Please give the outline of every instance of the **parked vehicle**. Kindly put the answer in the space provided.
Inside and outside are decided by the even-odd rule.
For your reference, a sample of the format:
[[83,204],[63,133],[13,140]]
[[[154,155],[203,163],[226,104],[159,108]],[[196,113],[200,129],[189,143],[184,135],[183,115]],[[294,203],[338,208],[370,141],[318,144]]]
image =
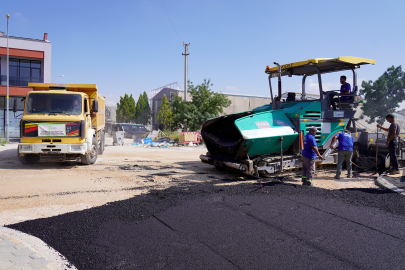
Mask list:
[[134,139],[141,138],[146,134],[149,133],[149,132],[144,125],[138,124],[133,124],[121,123],[121,125],[124,129],[125,132],[124,135],[125,138],[130,138]]
[[29,83],[28,86],[33,88],[25,98],[25,102],[24,113],[21,120],[21,139],[17,151],[18,157],[21,163],[26,164],[32,164],[38,162],[66,162],[79,161],[84,164],[89,165],[95,163],[99,154],[101,155],[104,151],[105,141],[105,99],[97,91],[97,86],[94,84],[65,84],[43,83]]

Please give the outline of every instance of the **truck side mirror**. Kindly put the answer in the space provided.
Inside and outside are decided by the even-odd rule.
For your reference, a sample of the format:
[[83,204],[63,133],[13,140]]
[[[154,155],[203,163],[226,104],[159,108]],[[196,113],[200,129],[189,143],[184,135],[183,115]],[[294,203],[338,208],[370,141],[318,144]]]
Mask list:
[[17,99],[14,99],[13,107],[13,111],[14,113],[17,112]]
[[94,113],[98,112],[98,101],[97,100],[93,100],[93,107],[92,105],[93,109],[93,112],[96,112]]

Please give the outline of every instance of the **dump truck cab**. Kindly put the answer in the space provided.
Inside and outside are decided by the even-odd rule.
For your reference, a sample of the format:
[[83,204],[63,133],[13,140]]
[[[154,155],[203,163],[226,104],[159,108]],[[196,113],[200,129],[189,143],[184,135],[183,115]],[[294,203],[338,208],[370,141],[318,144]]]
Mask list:
[[[340,57],[336,58],[321,58],[313,59],[281,65],[275,62],[275,67],[267,67],[264,72],[268,75],[271,103],[257,108],[251,111],[228,115],[208,120],[203,124],[201,133],[208,150],[207,155],[201,155],[200,159],[204,162],[218,166],[233,168],[248,174],[273,173],[302,167],[301,157],[302,147],[302,138],[308,133],[310,126],[316,126],[318,130],[315,136],[319,150],[326,159],[324,163],[336,163],[336,156],[330,156],[330,144],[333,137],[346,128],[350,130],[356,143],[359,135],[354,116],[355,112],[354,105],[360,102],[358,93],[356,69],[365,64],[375,64],[375,60],[356,57]],[[337,96],[337,110],[332,109],[330,97],[335,91],[323,91],[322,86],[322,74],[351,70],[353,74],[353,81],[351,95]],[[282,99],[282,77],[302,76],[302,84],[301,93],[298,98],[297,93],[288,93],[286,98]],[[308,76],[317,76],[319,88],[319,96],[314,99],[307,98],[305,83]],[[278,87],[277,96],[273,91],[272,82],[276,78]]]
[[34,89],[26,95],[24,113],[21,120],[21,141],[18,148],[18,157],[23,164],[28,164],[51,161],[53,162],[80,161],[85,164],[92,164],[96,161],[98,154],[102,154],[104,150],[104,113],[105,103],[104,99],[97,91],[96,85],[92,84],[57,84],[31,83],[28,85]]

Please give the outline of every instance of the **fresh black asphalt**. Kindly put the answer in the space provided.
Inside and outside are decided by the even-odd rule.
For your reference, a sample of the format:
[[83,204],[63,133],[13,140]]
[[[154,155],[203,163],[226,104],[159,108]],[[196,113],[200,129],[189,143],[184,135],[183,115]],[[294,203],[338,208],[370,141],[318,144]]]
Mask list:
[[155,190],[147,194],[103,206],[44,219],[40,219],[7,226],[38,237],[65,256],[77,269],[403,269],[405,264],[405,197],[385,190],[369,189],[328,190],[278,183],[270,183],[263,186],[266,193],[257,184],[245,183],[232,183],[221,181],[196,184],[185,184],[164,190]]

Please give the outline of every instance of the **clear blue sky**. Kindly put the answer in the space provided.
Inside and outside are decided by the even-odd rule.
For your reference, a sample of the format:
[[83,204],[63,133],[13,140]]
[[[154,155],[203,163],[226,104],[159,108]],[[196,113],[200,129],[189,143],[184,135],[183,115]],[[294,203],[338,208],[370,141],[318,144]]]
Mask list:
[[[9,29],[10,35],[24,37],[42,39],[44,31],[48,33],[48,38],[52,43],[52,77],[64,74],[65,78],[56,78],[53,82],[66,83],[96,83],[111,105],[126,93],[131,94],[137,99],[141,92],[151,90],[172,82],[178,82],[183,88],[184,80],[184,62],[182,41],[189,43],[189,79],[197,85],[205,78],[210,78],[215,92],[269,96],[267,77],[264,72],[265,67],[276,61],[281,64],[322,57],[355,56],[373,59],[378,63],[374,66],[364,66],[357,72],[360,79],[375,80],[391,65],[405,65],[405,48],[404,19],[405,1],[345,1],[237,1],[208,0],[204,1],[163,0],[168,12],[181,38],[176,34],[158,0],[112,1],[43,1],[16,1],[4,1],[0,6],[4,17],[0,21],[0,31],[6,31],[6,12],[11,15]],[[283,91],[300,91],[300,78],[293,79],[285,78],[283,82]],[[327,89],[339,89],[339,74],[325,76],[324,85]],[[310,91],[315,91],[317,79],[308,81]]]

